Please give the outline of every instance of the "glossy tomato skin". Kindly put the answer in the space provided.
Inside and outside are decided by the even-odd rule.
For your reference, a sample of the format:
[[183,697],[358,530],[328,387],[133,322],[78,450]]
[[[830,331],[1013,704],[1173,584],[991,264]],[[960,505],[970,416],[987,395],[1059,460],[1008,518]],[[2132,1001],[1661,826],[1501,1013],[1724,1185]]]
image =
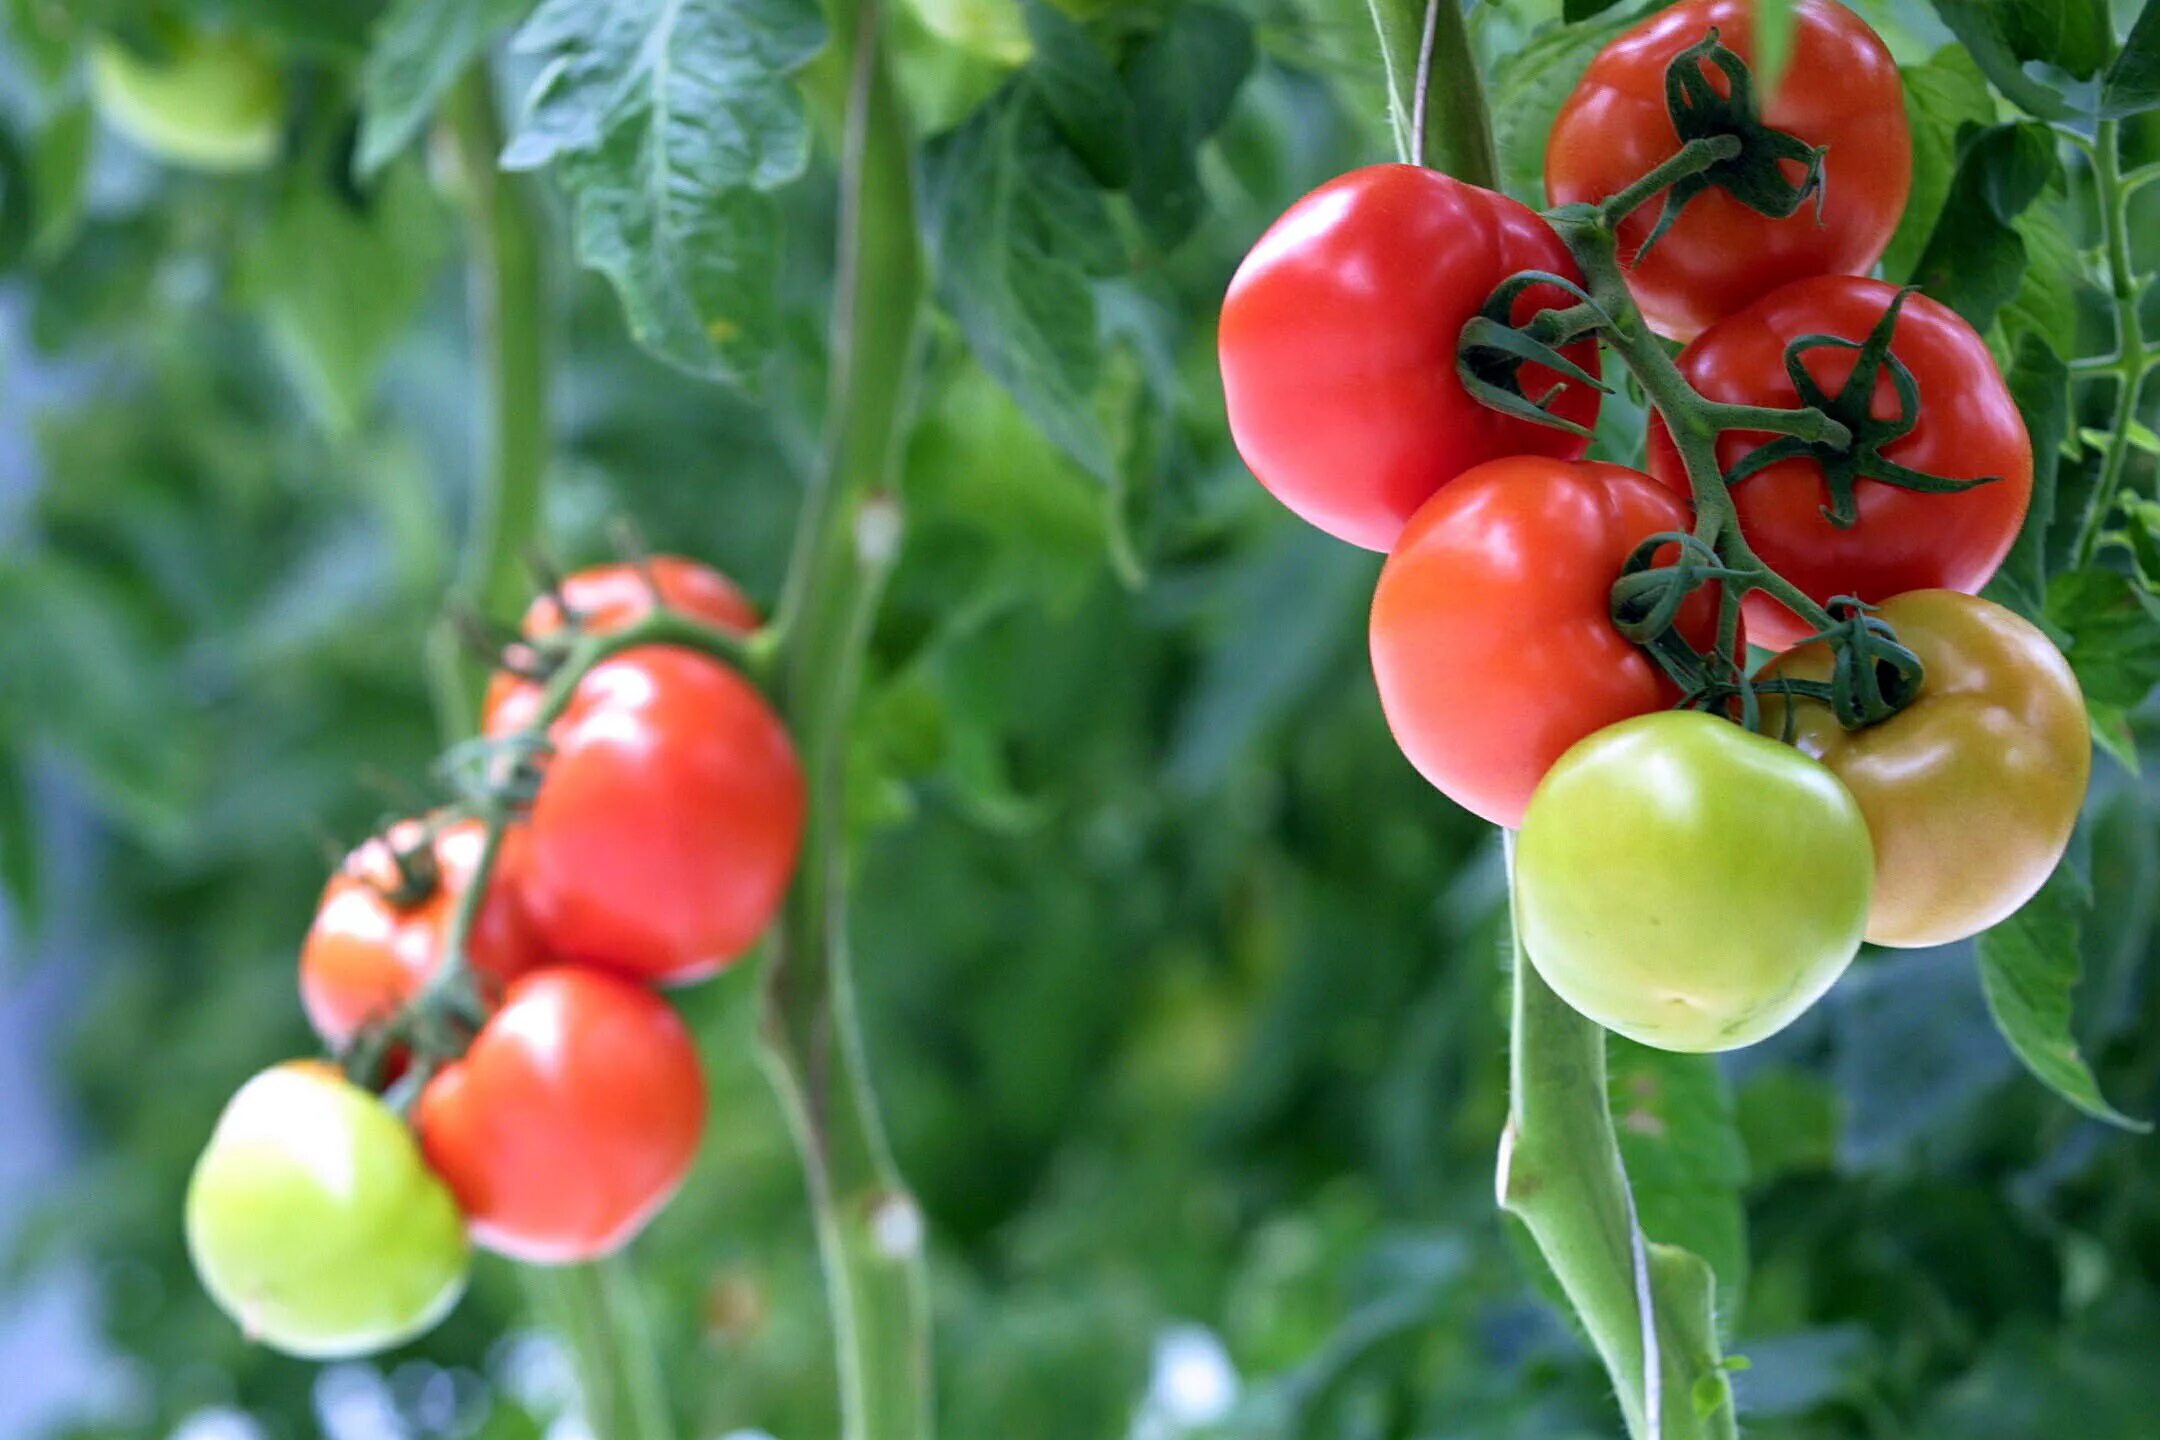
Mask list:
[[[1683,341],[1784,283],[1815,275],[1866,273],[1881,256],[1902,217],[1912,178],[1911,143],[1898,68],[1878,35],[1836,0],[1797,0],[1793,7],[1792,50],[1781,84],[1767,96],[1756,86],[1765,124],[1827,149],[1820,219],[1813,196],[1784,220],[1771,219],[1716,186],[1696,197],[1645,257],[1634,259],[1662,212],[1662,198],[1642,207],[1621,223],[1619,236],[1631,291],[1653,330]],[[1546,154],[1547,195],[1553,204],[1598,201],[1618,192],[1680,150],[1667,105],[1664,76],[1673,56],[1699,43],[1713,25],[1727,47],[1754,63],[1751,0],[1688,0],[1657,13],[1617,38],[1599,53],[1553,123]],[[1727,83],[1712,67],[1713,82],[1722,93]]]
[[[1334,536],[1371,549],[1387,551],[1416,508],[1464,469],[1510,454],[1580,457],[1588,442],[1567,432],[1504,415],[1472,398],[1457,375],[1459,333],[1503,280],[1522,269],[1544,270],[1580,282],[1580,272],[1562,242],[1542,218],[1516,201],[1420,167],[1387,163],[1348,172],[1296,202],[1258,241],[1233,278],[1220,316],[1219,353],[1230,426],[1239,451],[1260,481],[1295,513]],[[1557,414],[1588,427],[1595,421],[1599,396],[1587,387],[1571,384],[1551,406]],[[1553,286],[1526,291],[1515,307],[1517,321],[1571,299]],[[1531,397],[1543,397],[1560,378],[1542,367],[1525,367],[1520,384]],[[1598,369],[1596,346],[1586,341],[1564,352],[1593,375]]]
[[1525,950],[1547,984],[1574,1008],[1606,1027],[1648,1046],[1683,1052],[1721,1051],[1755,1043],[1784,1027],[1824,993],[1858,953],[1874,874],[1867,825],[1854,798],[1829,770],[1793,749],[1703,713],[1672,711],[1625,721],[1587,739],[1555,764],[1530,804],[1519,838],[1515,881],[1517,921]]
[[[1882,448],[1886,460],[1951,479],[1999,478],[1961,493],[1923,493],[1862,479],[1856,483],[1857,522],[1841,530],[1822,511],[1831,500],[1820,466],[1810,458],[1789,459],[1743,480],[1732,490],[1744,533],[1763,560],[1819,602],[1849,593],[1873,604],[1911,590],[1937,588],[1976,592],[1993,576],[2023,525],[2032,486],[2032,448],[2021,415],[1981,337],[1954,311],[1917,293],[1904,302],[1890,350],[1910,370],[1919,388],[1919,416],[1912,431]],[[1860,277],[1826,276],[1784,287],[1707,331],[1683,352],[1678,363],[1688,381],[1711,400],[1788,407],[1801,403],[1782,359],[1788,342],[1809,333],[1864,340],[1898,293],[1886,282]],[[1766,594],[1747,600],[1751,641],[1778,650],[1804,639],[1810,629]],[[1836,396],[1852,369],[1854,351],[1824,346],[1805,352],[1803,364],[1825,393]],[[1662,422],[1653,419],[1649,437],[1650,472],[1679,493],[1689,493],[1684,469]],[[1728,470],[1769,437],[1755,432],[1728,432],[1719,440],[1718,459]],[[1872,414],[1884,420],[1899,414],[1898,397],[1887,374],[1878,379]]]
[[[1938,589],[1895,596],[1879,612],[1924,664],[1925,676],[1918,699],[1890,719],[1858,731],[1844,731],[1826,705],[1800,698],[1790,706],[1765,690],[1762,729],[1769,736],[1791,735],[1793,745],[1826,765],[1854,793],[1873,835],[1877,871],[1867,939],[1888,946],[1933,946],[1969,937],[2008,917],[2036,893],[2063,857],[2080,812],[2090,776],[2091,736],[2081,689],[2066,660],[2036,626],[1990,600]],[[1785,652],[1762,671],[1764,679],[1830,680],[1834,656],[1818,642]]]
[[[588,567],[564,578],[559,588],[563,599],[589,634],[616,633],[652,612],[655,593],[671,609],[707,624],[749,635],[762,624],[758,610],[732,581],[711,566],[683,557],[659,554],[640,564],[621,562]],[[492,675],[483,706],[483,733],[500,737],[522,729],[537,715],[542,698],[542,686],[504,670]],[[519,628],[526,639],[538,640],[559,633],[565,624],[561,606],[553,595],[542,594],[530,603]]]
[[[1670,706],[1681,697],[1652,659],[1618,632],[1610,621],[1610,591],[1631,551],[1652,534],[1689,529],[1688,506],[1641,473],[1610,464],[1521,457],[1494,461],[1468,471],[1427,502],[1407,526],[1382,571],[1369,620],[1372,664],[1387,722],[1404,753],[1428,780],[1464,807],[1502,826],[1515,826],[1544,772],[1577,741],[1614,722]],[[1701,649],[1715,639],[1715,597],[1707,587],[1691,597],[1681,616],[1682,631]]]
[[[300,953],[299,984],[304,1009],[314,1029],[332,1049],[343,1049],[367,1023],[391,1017],[427,980],[440,964],[459,899],[469,887],[485,842],[485,827],[475,819],[444,825],[433,841],[439,881],[433,891],[409,906],[393,898],[401,879],[390,848],[425,844],[423,823],[407,820],[355,850],[328,883]],[[522,889],[527,841],[522,826],[506,831],[490,889],[468,939],[468,957],[485,995],[544,961],[545,951],[523,907]]]
[[448,1190],[427,1168],[411,1135],[390,1109],[323,1063],[298,1062],[273,1067],[251,1079],[229,1102],[191,1177],[185,1205],[185,1230],[191,1259],[206,1288],[251,1338],[293,1355],[322,1359],[364,1354],[393,1346],[430,1328],[454,1305],[465,1283],[470,1256],[460,1217]]
[[702,1135],[707,1103],[701,1067],[689,1033],[668,1002],[643,987],[609,974],[572,967],[552,967],[519,980],[463,1058],[446,1067],[424,1090],[414,1114],[428,1161],[456,1193],[478,1244],[527,1263],[560,1264],[599,1258],[625,1245],[670,1199],[689,1170]]
[[551,749],[530,818],[524,896],[541,941],[556,955],[653,983],[682,983],[710,976],[744,954],[770,923],[787,891],[798,858],[806,808],[804,779],[786,728],[758,691],[732,669],[704,655],[674,647],[640,646],[593,667],[550,732]]

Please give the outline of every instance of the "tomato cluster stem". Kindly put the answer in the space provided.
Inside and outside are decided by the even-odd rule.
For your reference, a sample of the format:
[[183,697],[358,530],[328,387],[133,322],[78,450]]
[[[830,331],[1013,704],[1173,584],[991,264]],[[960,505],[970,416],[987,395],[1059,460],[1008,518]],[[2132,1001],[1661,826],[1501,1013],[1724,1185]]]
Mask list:
[[2128,204],[2135,191],[2160,173],[2160,167],[2147,167],[2125,178],[2120,165],[2120,121],[2101,121],[2092,140],[2073,134],[2092,159],[2117,335],[2116,353],[2087,367],[2073,367],[2082,373],[2108,375],[2115,380],[2115,402],[2100,477],[2079,526],[2074,554],[2077,565],[2091,564],[2120,488],[2127,465],[2138,402],[2149,374],[2160,365],[2160,350],[2147,343],[2140,309],[2145,285],[2131,266]]

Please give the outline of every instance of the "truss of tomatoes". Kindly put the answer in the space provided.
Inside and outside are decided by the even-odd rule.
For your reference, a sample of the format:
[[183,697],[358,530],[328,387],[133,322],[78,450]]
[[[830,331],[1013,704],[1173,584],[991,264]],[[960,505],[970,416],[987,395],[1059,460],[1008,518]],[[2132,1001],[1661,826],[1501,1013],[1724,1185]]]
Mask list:
[[[380,1350],[431,1327],[462,1292],[471,1243],[528,1264],[593,1260],[625,1245],[670,1201],[692,1167],[706,1124],[706,1086],[691,1034],[660,990],[710,977],[743,956],[773,919],[795,872],[805,817],[805,782],[786,729],[756,687],[720,660],[691,649],[636,645],[589,669],[547,732],[531,803],[502,830],[487,892],[472,894],[489,834],[477,818],[403,820],[353,852],[330,879],[299,954],[299,990],[309,1022],[333,1051],[352,1057],[414,1008],[441,974],[460,906],[473,906],[454,1033],[423,1060],[398,1045],[347,1067],[366,1079],[404,1077],[408,1117],[333,1064],[297,1061],[259,1074],[231,1100],[197,1166],[186,1203],[189,1249],[208,1290],[251,1336],[295,1354],[320,1357]],[[658,606],[745,635],[759,626],[758,613],[724,576],[688,560],[660,557],[575,573],[529,609],[512,655],[540,656],[574,622],[578,636],[619,632]],[[511,749],[543,713],[539,677],[506,668],[493,677],[482,733]]]
[[[1694,521],[1691,485],[1661,418],[1653,418],[1642,469],[1584,460],[1600,399],[1595,336],[1512,353],[1489,337],[1585,300],[1584,277],[1555,227],[1515,200],[1412,165],[1379,164],[1335,178],[1295,204],[1257,242],[1227,289],[1218,341],[1232,437],[1257,478],[1293,511],[1334,536],[1386,554],[1369,617],[1372,667],[1392,735],[1428,782],[1516,837],[1516,916],[1525,952],[1555,992],[1605,1027],[1668,1050],[1723,1051],[1773,1034],[1825,993],[1866,941],[1905,946],[1955,942],[2005,918],[2034,894],[2064,854],[2088,784],[2091,740],[2084,703],[2065,659],[2035,626],[1977,595],[2013,546],[2029,502],[2033,454],[2022,418],[1983,340],[1948,307],[1868,277],[1903,213],[1912,167],[1901,81],[1881,39],[1835,0],[1797,0],[1788,68],[1774,96],[1759,103],[1746,72],[1753,39],[1746,0],[1686,0],[1637,23],[1596,56],[1556,119],[1547,151],[1547,198],[1557,206],[1606,200],[1701,136],[1732,133],[1776,167],[1695,176],[1619,220],[1616,246],[1632,299],[1651,329],[1685,343],[1678,370],[1709,401],[1825,411],[1854,436],[1843,450],[1734,429],[1716,444],[1744,536],[1768,568],[1871,634],[1886,626],[1925,670],[1917,698],[1882,722],[1849,730],[1825,699],[1839,659],[1828,639],[1760,589],[1747,594],[1734,640],[1778,652],[1758,676],[1755,730],[1697,707],[1614,619],[1613,586],[1631,559],[1669,565]],[[1699,652],[1715,644],[1720,605],[1714,581],[1687,595],[1669,629]]]

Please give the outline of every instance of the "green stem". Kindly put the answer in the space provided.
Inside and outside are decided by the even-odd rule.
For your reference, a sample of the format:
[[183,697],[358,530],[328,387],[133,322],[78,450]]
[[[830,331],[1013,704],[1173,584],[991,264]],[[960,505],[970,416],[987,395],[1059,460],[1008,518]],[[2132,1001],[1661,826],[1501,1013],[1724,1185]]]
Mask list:
[[1680,150],[1630,185],[1606,198],[1597,207],[1611,225],[1616,226],[1637,209],[1679,181],[1708,169],[1717,162],[1738,156],[1743,144],[1738,136],[1727,134],[1695,138],[1687,142]]
[[2144,382],[2155,361],[2144,337],[2140,311],[2141,289],[2131,263],[2128,208],[2132,187],[2125,184],[2120,168],[2119,121],[2101,121],[2091,151],[2110,275],[2110,290],[2117,324],[2116,398],[2100,476],[2082,517],[2074,552],[2077,566],[2091,563],[2124,475],[2131,446],[2130,436]]
[[[497,168],[503,135],[494,84],[484,64],[475,67],[453,94],[444,117],[454,147],[467,220],[470,322],[475,368],[487,387],[487,423],[477,431],[476,482],[465,549],[450,605],[497,621],[515,620],[525,588],[522,564],[536,542],[541,515],[541,487],[550,442],[544,290],[538,210],[528,180]],[[447,618],[429,639],[429,670],[441,725],[452,740],[471,732],[484,672],[483,662],[466,655],[455,625]]]
[[[1604,1030],[1561,1000],[1540,978],[1516,937],[1513,943],[1511,1108],[1501,1147],[1496,1189],[1501,1204],[1530,1230],[1610,1374],[1631,1440],[1730,1440],[1737,1432],[1732,1397],[1716,1341],[1713,1276],[1706,1262],[1684,1250],[1650,1243],[1641,1231],[1611,1116]],[[1504,836],[1512,889],[1514,835]]]
[[832,0],[833,34],[850,85],[841,134],[839,252],[825,449],[805,505],[779,622],[777,699],[803,756],[811,796],[802,865],[774,936],[765,989],[764,1058],[801,1153],[827,1281],[846,1440],[921,1440],[932,1433],[924,1222],[892,1159],[871,1085],[856,1010],[847,936],[848,746],[864,660],[878,604],[900,542],[901,514],[893,489],[915,367],[924,279],[913,198],[908,127],[881,49],[879,0]]
[[584,1265],[521,1268],[533,1307],[568,1350],[586,1424],[597,1440],[670,1440],[675,1432],[644,1311],[626,1256],[617,1255]]
[[1428,164],[1460,180],[1490,189],[1499,186],[1499,172],[1480,71],[1473,50],[1461,0],[1366,0],[1380,47],[1398,153],[1408,163]]

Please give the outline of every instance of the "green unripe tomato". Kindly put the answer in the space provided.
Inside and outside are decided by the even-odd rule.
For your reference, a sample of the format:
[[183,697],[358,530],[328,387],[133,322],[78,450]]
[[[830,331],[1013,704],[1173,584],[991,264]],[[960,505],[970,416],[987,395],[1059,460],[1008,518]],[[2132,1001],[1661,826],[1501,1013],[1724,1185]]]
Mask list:
[[251,1338],[296,1356],[325,1359],[365,1354],[399,1343],[435,1325],[462,1294],[470,1259],[463,1221],[447,1188],[427,1167],[408,1128],[388,1107],[325,1064],[295,1061],[255,1075],[229,1102],[192,1176],[184,1212],[190,1256],[207,1290]]
[[276,159],[282,135],[284,100],[281,74],[257,45],[240,36],[184,29],[170,36],[164,55],[146,58],[107,38],[95,41],[90,54],[91,92],[98,111],[110,125],[147,150],[172,163],[221,172],[259,168]]
[[1547,985],[1589,1019],[1646,1045],[1673,1051],[1717,1052],[1755,1043],[1784,1027],[1829,989],[1857,953],[1869,913],[1874,868],[1870,834],[1855,798],[1823,764],[1720,718],[1693,712],[1665,712],[1631,719],[1596,732],[1563,755],[1534,791],[1520,831],[1516,876],[1517,920],[1525,950]]

